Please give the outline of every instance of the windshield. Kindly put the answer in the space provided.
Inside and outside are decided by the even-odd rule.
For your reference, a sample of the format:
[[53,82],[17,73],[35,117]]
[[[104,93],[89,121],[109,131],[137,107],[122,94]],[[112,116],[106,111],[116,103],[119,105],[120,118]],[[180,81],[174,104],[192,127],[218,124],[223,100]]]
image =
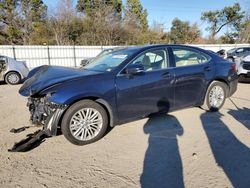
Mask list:
[[132,55],[135,52],[132,50],[125,49],[123,50],[115,51],[107,53],[108,54],[103,54],[99,56],[98,56],[94,59],[87,65],[83,68],[85,69],[97,71],[104,72],[109,72],[113,70],[117,67]]
[[234,48],[229,50],[228,49],[228,53],[232,53],[236,51],[237,49],[238,48]]
[[113,51],[113,49],[106,49],[102,51],[96,56],[101,56],[109,53]]

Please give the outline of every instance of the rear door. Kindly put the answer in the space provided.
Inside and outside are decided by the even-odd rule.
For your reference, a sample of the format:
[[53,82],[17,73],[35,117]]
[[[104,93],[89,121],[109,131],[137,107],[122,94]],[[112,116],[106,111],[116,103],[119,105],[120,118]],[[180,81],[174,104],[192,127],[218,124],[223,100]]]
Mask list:
[[199,51],[192,48],[186,47],[172,47],[173,59],[175,66],[175,109],[179,109],[199,104],[199,103],[203,98],[206,92],[207,84],[209,80],[213,77],[214,72],[214,68],[212,65],[211,58],[207,55]]
[[174,103],[174,69],[169,67],[169,63],[168,50],[165,48],[158,48],[145,51],[136,57],[130,64],[142,64],[144,68],[144,72],[140,74],[130,77],[122,72],[118,75],[116,79],[117,95],[117,103],[118,115],[120,120],[127,120],[134,119],[138,117],[147,115],[155,112],[162,111],[169,111]]

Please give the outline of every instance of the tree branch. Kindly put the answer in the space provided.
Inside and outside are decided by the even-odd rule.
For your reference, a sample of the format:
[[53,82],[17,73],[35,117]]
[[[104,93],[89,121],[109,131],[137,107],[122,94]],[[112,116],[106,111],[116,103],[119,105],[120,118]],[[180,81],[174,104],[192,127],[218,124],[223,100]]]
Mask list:
[[226,25],[236,20],[232,20],[230,21],[229,21],[221,25],[215,32],[215,34],[219,33],[222,28]]

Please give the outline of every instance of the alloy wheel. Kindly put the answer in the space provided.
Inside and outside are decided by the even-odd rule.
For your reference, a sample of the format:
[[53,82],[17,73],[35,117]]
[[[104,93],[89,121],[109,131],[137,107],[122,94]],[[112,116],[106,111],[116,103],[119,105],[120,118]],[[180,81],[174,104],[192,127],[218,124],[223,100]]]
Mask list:
[[225,94],[223,88],[220,86],[217,85],[215,86],[210,90],[209,97],[209,104],[214,108],[219,108],[222,104],[224,100],[225,96]]
[[103,120],[101,115],[100,112],[93,108],[83,108],[75,113],[72,117],[70,121],[70,126],[69,126],[72,136],[81,141],[87,141],[92,139],[96,137],[99,133],[103,125]]

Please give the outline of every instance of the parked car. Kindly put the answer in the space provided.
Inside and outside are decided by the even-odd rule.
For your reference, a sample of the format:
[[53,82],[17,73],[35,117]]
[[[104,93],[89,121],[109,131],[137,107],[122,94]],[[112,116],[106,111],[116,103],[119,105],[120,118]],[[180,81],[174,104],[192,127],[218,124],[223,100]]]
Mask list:
[[15,59],[0,55],[0,80],[4,80],[7,83],[12,85],[19,84],[28,74],[29,70],[27,67],[26,63],[23,61],[19,61],[15,60]]
[[225,50],[221,49],[223,50],[220,50],[216,52],[211,50],[207,50],[208,52],[213,53],[223,58],[225,58],[226,54]]
[[248,55],[244,56],[240,58],[236,58],[235,60],[237,69],[237,72],[239,76],[239,82],[243,82],[250,81],[250,53],[249,51]]
[[83,67],[90,63],[94,58],[99,57],[106,54],[111,52],[115,50],[123,49],[125,47],[117,47],[113,48],[110,48],[102,50],[96,57],[83,59],[80,64],[81,67]]
[[250,52],[250,47],[243,47],[241,48],[234,48],[228,51],[227,52],[227,59],[230,61],[234,62],[236,58],[239,58],[244,56],[248,53]]
[[216,52],[216,53],[223,58],[227,57],[226,56],[226,51],[223,49],[220,50]]
[[28,98],[28,106],[31,113],[31,119],[33,123],[43,125],[45,133],[49,136],[53,136],[57,134],[57,128],[60,127],[64,136],[72,143],[78,145],[85,145],[99,140],[105,133],[108,127],[111,127],[145,117],[153,113],[162,112],[166,113],[180,109],[194,106],[198,106],[210,111],[216,111],[222,108],[226,98],[231,96],[237,89],[238,78],[234,63],[227,61],[215,54],[199,48],[180,45],[152,45],[154,46],[130,47],[108,53],[91,61],[92,62],[81,69],[51,66],[42,66],[32,70],[29,74],[28,78],[20,89],[20,94]]

